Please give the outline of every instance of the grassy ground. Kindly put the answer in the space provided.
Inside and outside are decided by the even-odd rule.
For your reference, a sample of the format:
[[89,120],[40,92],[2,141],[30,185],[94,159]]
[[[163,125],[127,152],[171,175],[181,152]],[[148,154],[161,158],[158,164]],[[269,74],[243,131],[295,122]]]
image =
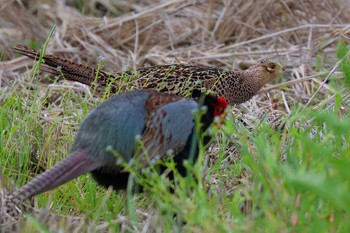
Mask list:
[[[105,69],[119,71],[128,66],[138,67],[177,62],[235,68],[243,61],[253,61],[264,56],[273,56],[286,67],[286,75],[279,83],[268,85],[264,91],[247,103],[230,108],[228,116],[213,145],[201,158],[194,170],[194,177],[177,178],[174,195],[167,190],[164,178],[154,173],[148,173],[149,179],[143,181],[149,187],[147,192],[134,195],[102,189],[87,174],[55,190],[40,195],[25,203],[26,218],[16,223],[16,231],[25,232],[292,232],[350,232],[349,168],[350,164],[349,67],[348,44],[349,20],[349,7],[347,1],[258,1],[163,1],[69,1],[65,4],[53,1],[35,0],[30,6],[20,1],[0,1],[0,106],[0,158],[2,196],[20,186],[67,155],[77,129],[83,118],[104,99],[94,95],[88,87],[39,74],[40,67],[34,66],[32,61],[15,55],[10,48],[18,42],[39,49],[44,43],[53,25],[58,25],[46,51],[95,67],[103,58]],[[210,167],[202,167],[206,159],[210,159]]]

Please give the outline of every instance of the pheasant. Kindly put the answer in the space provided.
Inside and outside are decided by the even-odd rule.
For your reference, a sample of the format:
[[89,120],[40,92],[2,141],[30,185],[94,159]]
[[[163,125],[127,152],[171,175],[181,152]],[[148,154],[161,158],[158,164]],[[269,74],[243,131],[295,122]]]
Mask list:
[[[281,64],[267,59],[263,59],[251,66],[246,70],[236,71],[232,71],[206,66],[195,66],[178,64],[157,66],[140,68],[135,70],[129,70],[119,73],[109,73],[102,70],[97,70],[91,67],[80,64],[52,55],[45,55],[43,58],[46,71],[55,75],[63,74],[66,79],[86,84],[90,86],[97,82],[96,90],[103,91],[107,86],[111,86],[111,93],[119,93],[117,92],[133,89],[151,89],[160,92],[175,94],[188,97],[193,89],[205,89],[225,98],[231,104],[239,104],[249,100],[266,84],[283,76],[283,68]],[[23,45],[17,45],[14,50],[32,59],[39,60],[40,51],[30,49]]]
[[89,172],[98,183],[106,188],[111,186],[114,190],[126,189],[129,174],[120,164],[120,160],[130,164],[132,159],[135,165],[137,161],[144,168],[157,161],[163,161],[171,158],[175,161],[177,169],[181,175],[186,176],[186,170],[182,162],[186,160],[195,161],[198,155],[198,148],[199,138],[203,138],[203,145],[209,144],[210,138],[207,133],[201,136],[195,126],[196,112],[202,112],[204,106],[205,111],[200,116],[200,132],[204,132],[210,125],[215,117],[221,115],[225,110],[228,104],[224,98],[211,95],[202,96],[196,101],[178,96],[144,90],[135,90],[113,96],[93,110],[82,123],[75,137],[69,156],[31,181],[9,196],[5,204],[5,210],[9,212],[17,205],[31,197],[59,186],[79,176]]

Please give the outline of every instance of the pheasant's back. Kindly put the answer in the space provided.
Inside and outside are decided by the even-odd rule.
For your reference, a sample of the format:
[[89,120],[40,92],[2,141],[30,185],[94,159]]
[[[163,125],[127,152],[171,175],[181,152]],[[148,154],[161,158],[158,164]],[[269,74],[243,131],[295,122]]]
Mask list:
[[218,81],[219,78],[225,76],[225,71],[221,69],[212,67],[202,66],[195,66],[176,64],[169,65],[146,67],[115,74],[116,80],[116,86],[120,88],[124,91],[128,89],[150,89],[158,92],[162,92],[180,95],[183,96],[191,96],[192,89],[202,89],[204,88],[215,92],[215,85]]
[[250,76],[258,76],[258,73],[252,74],[246,71],[233,71],[207,66],[193,66],[176,64],[178,65],[168,65],[151,67],[147,67],[116,74],[117,82],[115,86],[119,87],[123,91],[131,89],[150,89],[159,92],[180,95],[186,97],[190,97],[194,89],[206,90],[208,92],[214,93],[227,99],[232,104],[239,104],[248,100],[257,93],[260,88],[264,83],[257,85],[254,81],[259,79],[259,77],[253,78]]

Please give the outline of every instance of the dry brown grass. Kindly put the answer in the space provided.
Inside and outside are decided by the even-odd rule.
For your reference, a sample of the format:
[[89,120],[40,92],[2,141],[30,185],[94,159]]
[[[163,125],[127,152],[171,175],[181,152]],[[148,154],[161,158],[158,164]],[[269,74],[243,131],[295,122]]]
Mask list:
[[[269,85],[262,93],[246,103],[233,109],[233,113],[238,114],[248,129],[258,126],[259,119],[266,114],[271,125],[279,125],[282,116],[290,113],[291,106],[298,102],[318,109],[334,106],[335,94],[343,90],[335,90],[324,81],[332,75],[332,79],[339,79],[343,76],[338,72],[335,53],[335,46],[339,37],[348,34],[350,29],[350,12],[349,1],[344,0],[312,1],[293,0],[281,1],[273,0],[263,1],[241,0],[234,1],[224,0],[209,0],[189,1],[179,0],[161,1],[153,0],[139,1],[135,0],[118,3],[111,0],[86,1],[82,8],[84,15],[74,7],[80,1],[46,1],[42,0],[24,1],[11,1],[0,0],[0,40],[2,55],[0,66],[0,104],[13,82],[18,84],[17,88],[24,90],[23,73],[31,67],[32,61],[15,55],[11,49],[16,43],[41,45],[47,37],[52,26],[57,24],[57,29],[49,45],[47,52],[77,61],[89,65],[96,66],[102,56],[106,59],[105,70],[120,71],[128,65],[138,67],[179,62],[224,67],[235,68],[243,61],[253,61],[264,56],[273,56],[283,64],[288,72],[280,83]],[[43,97],[49,88],[62,89],[69,88],[82,96],[90,92],[86,87],[64,81],[53,86],[46,82],[41,83]],[[41,121],[50,124],[50,113],[46,114],[47,118]],[[321,60],[324,69],[317,67],[317,59]],[[58,104],[55,114],[60,114],[62,106]],[[51,103],[55,104],[59,97],[54,97]],[[64,118],[63,122],[73,120],[70,118]],[[342,97],[348,98],[349,94]]]

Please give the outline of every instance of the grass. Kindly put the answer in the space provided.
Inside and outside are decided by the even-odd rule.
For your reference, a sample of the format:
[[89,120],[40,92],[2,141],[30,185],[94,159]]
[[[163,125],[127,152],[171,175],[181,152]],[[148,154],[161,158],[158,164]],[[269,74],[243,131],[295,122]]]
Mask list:
[[[212,129],[215,144],[207,151],[202,151],[199,161],[192,169],[194,175],[186,177],[175,176],[174,193],[169,192],[167,179],[149,169],[141,181],[146,187],[146,192],[132,195],[130,190],[116,194],[111,190],[101,189],[87,174],[52,191],[37,196],[24,203],[25,221],[16,223],[17,232],[287,232],[349,232],[349,190],[350,136],[348,40],[348,10],[342,3],[301,1],[294,5],[275,2],[232,1],[225,4],[213,1],[209,4],[188,4],[178,0],[156,5],[150,0],[143,3],[136,1],[126,7],[122,2],[119,6],[107,0],[101,8],[92,2],[85,5],[80,1],[73,1],[77,10],[90,16],[75,14],[72,7],[36,0],[31,9],[10,3],[0,9],[4,20],[0,22],[2,43],[0,59],[0,164],[4,186],[1,191],[11,191],[24,184],[41,172],[50,167],[67,155],[78,127],[86,115],[109,96],[108,89],[101,98],[96,98],[94,90],[59,80],[45,80],[39,74],[40,64],[24,75],[31,63],[15,59],[9,48],[18,41],[36,48],[43,44],[53,25],[59,25],[46,50],[102,69],[121,70],[127,66],[132,67],[183,62],[232,68],[242,60],[256,61],[259,57],[277,53],[280,61],[288,71],[280,83],[266,87],[269,92],[260,94],[247,103],[231,108],[224,125],[220,130]],[[98,18],[104,14],[121,17]],[[211,166],[203,166],[208,159]],[[71,18],[66,17],[65,12],[70,12]],[[175,164],[168,162],[170,169]]]

